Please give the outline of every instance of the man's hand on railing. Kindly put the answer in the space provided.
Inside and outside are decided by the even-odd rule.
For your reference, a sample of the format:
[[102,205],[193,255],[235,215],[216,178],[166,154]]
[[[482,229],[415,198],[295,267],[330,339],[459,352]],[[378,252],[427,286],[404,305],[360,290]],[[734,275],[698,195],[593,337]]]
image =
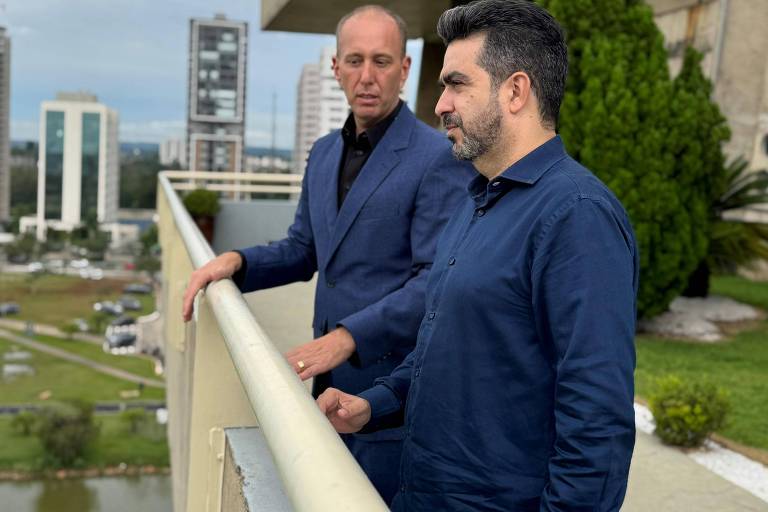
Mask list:
[[363,428],[370,420],[371,412],[370,404],[364,399],[357,396],[348,394],[334,388],[329,388],[318,397],[316,401],[320,409],[326,416],[338,433],[352,433],[357,432]]
[[194,300],[197,292],[205,287],[208,283],[222,279],[231,277],[242,265],[242,259],[239,253],[235,252],[225,252],[212,260],[192,273],[183,298],[183,309],[182,314],[185,322],[191,320],[194,306]]
[[334,369],[352,356],[356,349],[356,345],[351,333],[342,326],[321,337],[293,349],[286,354],[288,362],[300,377],[305,380]]

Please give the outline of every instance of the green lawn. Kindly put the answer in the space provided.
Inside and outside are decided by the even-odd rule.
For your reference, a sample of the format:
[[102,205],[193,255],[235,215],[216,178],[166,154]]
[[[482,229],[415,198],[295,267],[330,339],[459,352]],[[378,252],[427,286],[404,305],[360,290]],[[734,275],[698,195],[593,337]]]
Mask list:
[[162,380],[162,376],[157,376],[154,372],[154,363],[152,359],[146,356],[124,355],[115,355],[104,352],[101,347],[92,343],[75,340],[68,340],[54,337],[39,335],[35,335],[35,340],[46,344],[87,358],[95,362],[111,366],[131,373],[135,375],[157,380]]
[[[131,465],[146,465],[169,466],[168,448],[165,436],[165,427],[155,424],[152,413],[148,413],[149,422],[146,427],[137,434],[132,434],[121,420],[119,415],[96,415],[96,421],[101,425],[99,438],[86,454],[85,465],[89,467],[97,467],[112,466],[124,463]],[[30,471],[40,469],[43,453],[42,448],[35,436],[22,436],[15,433],[10,427],[11,417],[0,417],[0,455],[0,469]]]
[[[730,392],[732,408],[727,425],[719,433],[738,442],[768,451],[768,321],[764,321],[756,328],[740,333],[727,342],[708,344],[660,339],[647,336],[637,336],[637,349],[636,394],[646,399],[652,391],[654,381],[657,377],[672,373],[685,378],[708,380]],[[758,283],[735,277],[718,277],[713,280],[713,293],[723,295],[764,308],[768,308],[768,283]]]
[[[89,318],[93,313],[93,303],[102,300],[115,300],[122,296],[122,287],[130,281],[112,279],[88,280],[73,276],[46,274],[41,275],[0,273],[0,302],[10,301],[20,303],[21,313],[10,318],[31,321],[55,326],[59,326],[75,318]],[[142,311],[126,312],[134,317],[151,313],[154,309],[154,297],[141,295],[137,297],[142,305]]]
[[[8,382],[0,380],[0,403],[5,404],[27,403],[40,405],[46,403],[37,397],[44,390],[52,391],[51,400],[80,399],[91,402],[129,401],[120,398],[120,391],[137,389],[137,385],[100,373],[81,365],[68,362],[52,356],[19,347],[22,350],[31,352],[33,356],[27,363],[32,365],[37,373],[33,376],[23,376]],[[145,387],[139,400],[164,400],[165,394],[163,389]],[[0,357],[11,348],[12,343],[0,338]]]

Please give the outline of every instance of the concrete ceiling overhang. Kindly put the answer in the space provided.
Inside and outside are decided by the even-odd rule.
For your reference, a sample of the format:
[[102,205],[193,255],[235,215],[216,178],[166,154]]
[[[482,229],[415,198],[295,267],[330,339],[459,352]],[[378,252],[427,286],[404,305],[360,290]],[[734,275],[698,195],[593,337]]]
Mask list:
[[[263,30],[331,34],[335,33],[336,25],[341,17],[355,8],[368,3],[364,1],[341,0],[261,0],[261,24]],[[435,24],[441,13],[452,6],[452,0],[388,0],[377,3],[392,10],[402,16],[408,26],[408,38],[423,38],[428,41],[437,41]]]

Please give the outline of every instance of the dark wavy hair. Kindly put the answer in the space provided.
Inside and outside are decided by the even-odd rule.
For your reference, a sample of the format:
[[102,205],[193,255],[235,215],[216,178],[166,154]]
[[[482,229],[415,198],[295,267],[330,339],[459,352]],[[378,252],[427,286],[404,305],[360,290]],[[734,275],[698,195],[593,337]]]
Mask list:
[[478,65],[490,74],[493,87],[497,89],[513,73],[521,71],[529,76],[532,89],[538,100],[542,123],[552,129],[556,128],[560,108],[564,94],[568,65],[567,49],[563,29],[547,11],[530,0],[479,0],[466,5],[458,6],[444,12],[438,20],[437,31],[446,46],[456,39],[463,39],[476,34],[485,34],[486,38],[478,58]]

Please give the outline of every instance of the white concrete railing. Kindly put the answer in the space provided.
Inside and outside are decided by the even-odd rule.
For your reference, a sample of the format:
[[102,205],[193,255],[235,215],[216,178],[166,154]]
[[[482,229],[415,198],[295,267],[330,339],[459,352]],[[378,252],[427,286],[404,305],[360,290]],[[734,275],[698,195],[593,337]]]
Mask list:
[[181,319],[181,298],[190,273],[215,256],[183,206],[166,173],[159,175],[158,204],[160,241],[163,252],[163,293],[161,299],[165,322],[167,397],[169,408],[169,437],[173,470],[174,506],[176,512],[221,510],[224,428],[258,425],[267,441],[287,496],[296,511],[383,511],[387,508],[339,437],[319,410],[305,387],[256,321],[241,294],[230,279],[211,284],[197,302],[194,321],[184,324]]
[[173,190],[184,191],[200,188],[221,192],[244,193],[275,193],[296,196],[301,192],[301,182],[304,176],[296,174],[249,173],[193,171],[164,171],[163,175],[172,183]]

